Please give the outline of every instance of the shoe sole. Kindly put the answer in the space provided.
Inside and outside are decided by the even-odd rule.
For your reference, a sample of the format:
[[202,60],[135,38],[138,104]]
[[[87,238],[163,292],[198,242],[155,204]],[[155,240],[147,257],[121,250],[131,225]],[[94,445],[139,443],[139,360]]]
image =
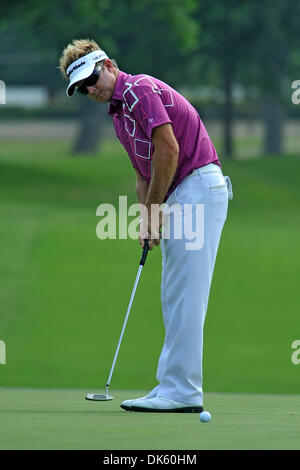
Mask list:
[[146,412],[155,412],[176,413],[200,413],[203,411],[203,407],[199,406],[186,407],[169,409],[157,409],[147,408],[132,406],[131,407],[124,405],[120,405],[121,408],[127,411]]

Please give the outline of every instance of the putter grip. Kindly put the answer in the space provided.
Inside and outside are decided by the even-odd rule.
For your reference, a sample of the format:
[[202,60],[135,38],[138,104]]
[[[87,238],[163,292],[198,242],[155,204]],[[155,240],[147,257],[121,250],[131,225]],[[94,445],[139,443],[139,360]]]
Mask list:
[[149,248],[148,243],[148,239],[145,239],[145,243],[144,246],[143,251],[140,262],[139,264],[143,266],[145,264]]

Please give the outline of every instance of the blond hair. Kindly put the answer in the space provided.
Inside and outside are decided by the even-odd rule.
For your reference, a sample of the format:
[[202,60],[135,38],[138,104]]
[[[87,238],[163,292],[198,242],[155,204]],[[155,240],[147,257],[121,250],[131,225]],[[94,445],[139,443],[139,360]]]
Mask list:
[[63,51],[59,62],[60,64],[59,68],[64,78],[68,81],[68,77],[66,71],[69,65],[79,58],[84,56],[96,50],[100,50],[99,46],[94,40],[86,39],[74,39]]

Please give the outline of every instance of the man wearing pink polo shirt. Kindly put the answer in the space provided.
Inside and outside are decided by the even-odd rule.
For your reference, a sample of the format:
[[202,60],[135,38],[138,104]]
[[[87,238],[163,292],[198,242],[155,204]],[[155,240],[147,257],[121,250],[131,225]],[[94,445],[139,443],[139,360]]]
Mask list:
[[[232,197],[230,179],[223,176],[217,153],[197,112],[185,98],[164,82],[146,74],[131,75],[120,71],[117,66],[93,40],[74,40],[63,52],[60,62],[61,73],[69,80],[67,95],[71,96],[75,89],[98,103],[110,103],[108,113],[113,119],[116,134],[128,154],[137,177],[136,188],[138,201],[147,208],[140,227],[140,245],[144,247],[144,239],[149,238],[149,249],[159,244],[161,238],[162,260],[161,300],[165,329],[165,341],[159,360],[156,378],[159,383],[147,396],[122,402],[121,407],[126,410],[156,412],[201,412],[203,408],[202,369],[203,331],[215,261],[221,234],[227,216],[228,198]],[[176,229],[170,229],[168,238],[160,235],[160,218],[151,220],[151,207],[157,207],[166,202],[165,207],[176,207],[176,211],[169,211],[170,226],[187,226],[187,221],[203,231],[203,243],[193,247],[191,236],[184,231],[181,237],[175,236]],[[197,220],[198,206],[203,208],[201,221]]]

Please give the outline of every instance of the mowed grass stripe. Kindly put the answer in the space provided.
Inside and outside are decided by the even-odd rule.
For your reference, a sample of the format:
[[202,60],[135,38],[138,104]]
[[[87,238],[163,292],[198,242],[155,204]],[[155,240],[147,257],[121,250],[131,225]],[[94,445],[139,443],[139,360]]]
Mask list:
[[115,400],[108,402],[89,402],[83,399],[87,390],[20,390],[1,388],[0,393],[0,449],[198,449],[299,449],[298,428],[300,416],[300,396],[207,393],[205,397],[205,408],[212,413],[211,423],[200,423],[198,414],[160,414],[124,412],[120,407],[121,400],[145,395],[145,391],[120,391],[110,390]]

